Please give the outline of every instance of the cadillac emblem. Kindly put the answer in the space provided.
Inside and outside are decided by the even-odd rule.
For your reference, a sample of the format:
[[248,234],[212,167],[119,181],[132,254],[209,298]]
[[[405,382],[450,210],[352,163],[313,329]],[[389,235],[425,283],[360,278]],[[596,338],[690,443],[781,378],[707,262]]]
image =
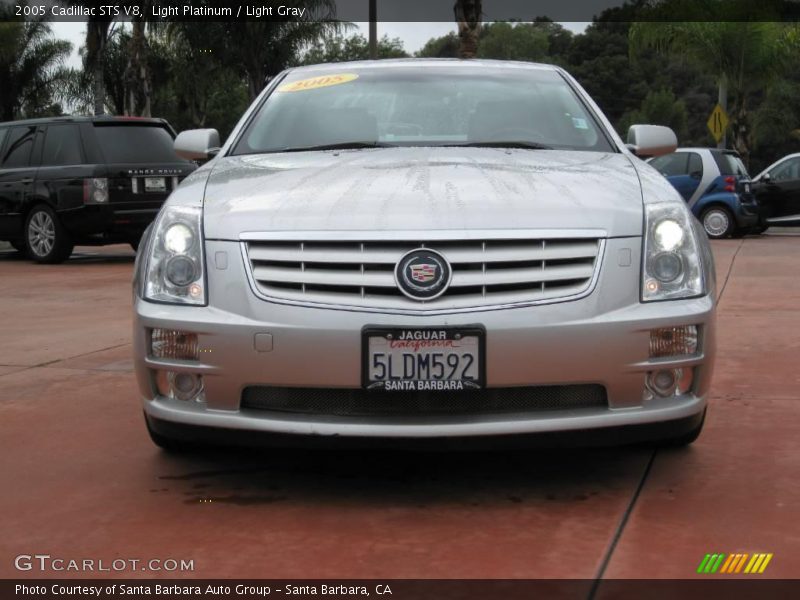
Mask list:
[[441,254],[433,250],[425,249],[419,249],[406,253],[395,266],[395,279],[399,289],[409,298],[420,301],[432,300],[443,294],[449,286],[452,273],[449,263]]

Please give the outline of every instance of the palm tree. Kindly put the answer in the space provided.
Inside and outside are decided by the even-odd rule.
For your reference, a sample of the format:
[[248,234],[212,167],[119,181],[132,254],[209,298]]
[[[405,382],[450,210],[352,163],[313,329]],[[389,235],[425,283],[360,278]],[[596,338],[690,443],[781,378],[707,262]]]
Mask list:
[[476,57],[478,48],[482,13],[482,4],[481,0],[456,0],[454,7],[455,19],[458,26],[458,33],[460,40],[459,57],[468,59]]
[[691,61],[717,77],[720,102],[730,115],[734,147],[747,161],[752,143],[751,111],[749,103],[755,94],[763,92],[787,64],[787,60],[797,48],[797,26],[774,22],[751,22],[698,21],[694,22],[637,22],[631,26],[629,37],[631,54],[634,58],[649,49]]
[[254,100],[264,87],[268,77],[276,75],[297,60],[301,52],[327,34],[337,33],[349,27],[349,23],[335,21],[335,0],[283,0],[279,2],[260,2],[266,6],[275,5],[294,6],[307,9],[303,19],[288,21],[269,20],[234,22],[209,22],[197,23],[182,21],[171,21],[166,25],[167,37],[172,44],[181,43],[196,54],[201,48],[206,60],[210,59],[238,75],[246,82],[250,101]]
[[[101,115],[105,113],[105,106],[106,94],[104,77],[107,45],[113,30],[114,17],[108,14],[102,15],[95,10],[96,15],[88,17],[87,22],[84,62],[84,68],[91,76],[93,93],[94,115]],[[93,1],[81,0],[69,0],[71,4],[95,8],[97,3]],[[124,4],[123,2],[116,2],[108,0],[102,3],[106,6],[118,6]]]
[[124,114],[146,117],[151,117],[152,91],[152,75],[149,55],[150,49],[147,32],[153,33],[160,31],[163,27],[163,22],[147,20],[154,2],[153,0],[141,0],[136,3],[139,9],[139,15],[132,18],[130,38],[128,52],[129,59],[125,70],[125,77],[126,97]]
[[276,75],[294,61],[301,51],[325,35],[332,33],[337,33],[350,25],[335,20],[335,0],[294,0],[290,2],[284,1],[273,3],[306,8],[304,19],[283,22],[268,20],[227,24],[225,31],[225,48],[220,52],[224,62],[232,68],[237,68],[246,80],[251,101],[264,89],[267,78]]
[[64,40],[52,39],[50,26],[42,20],[31,20],[27,21],[0,21],[0,121],[9,120],[23,116],[35,116],[50,106],[64,84],[66,71],[64,63],[70,54],[72,45]]

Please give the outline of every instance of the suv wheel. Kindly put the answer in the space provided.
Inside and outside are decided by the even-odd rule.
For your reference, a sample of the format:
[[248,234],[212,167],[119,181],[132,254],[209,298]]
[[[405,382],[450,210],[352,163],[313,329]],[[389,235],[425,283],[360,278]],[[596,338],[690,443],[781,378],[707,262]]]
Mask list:
[[62,262],[68,258],[72,252],[74,246],[67,232],[52,209],[42,205],[34,208],[29,214],[26,220],[25,233],[25,242],[30,257],[38,263],[57,263]]
[[716,239],[724,238],[732,234],[735,228],[735,222],[733,216],[729,210],[723,207],[715,206],[704,211],[701,218],[702,225],[709,238]]

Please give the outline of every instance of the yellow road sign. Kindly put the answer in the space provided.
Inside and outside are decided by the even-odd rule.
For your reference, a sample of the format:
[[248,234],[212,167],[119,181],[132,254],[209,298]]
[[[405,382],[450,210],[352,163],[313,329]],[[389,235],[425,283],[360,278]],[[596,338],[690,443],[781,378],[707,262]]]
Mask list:
[[711,114],[707,122],[708,128],[715,140],[719,142],[724,135],[729,123],[729,117],[723,108],[718,104],[717,104]]

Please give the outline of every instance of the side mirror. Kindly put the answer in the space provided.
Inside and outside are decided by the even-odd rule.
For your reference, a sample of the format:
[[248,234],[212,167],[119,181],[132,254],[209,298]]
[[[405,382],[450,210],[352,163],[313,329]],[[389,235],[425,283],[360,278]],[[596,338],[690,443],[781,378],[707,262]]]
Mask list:
[[177,155],[188,160],[208,160],[217,154],[220,149],[220,139],[218,131],[214,129],[195,129],[181,132],[174,140],[174,148]]
[[766,183],[770,183],[772,178],[771,177],[770,173],[766,172],[758,179],[762,182]]
[[632,125],[629,129],[627,139],[627,147],[639,157],[646,156],[657,156],[670,153],[675,151],[677,147],[677,137],[673,130],[667,127],[655,125],[645,125],[640,124]]

